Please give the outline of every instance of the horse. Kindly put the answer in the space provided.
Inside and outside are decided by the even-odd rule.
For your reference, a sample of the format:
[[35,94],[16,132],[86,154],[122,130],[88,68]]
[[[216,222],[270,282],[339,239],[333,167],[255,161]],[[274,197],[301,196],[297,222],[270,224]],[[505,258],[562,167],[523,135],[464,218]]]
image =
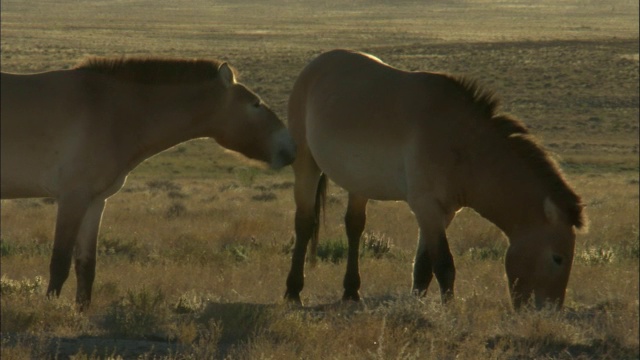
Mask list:
[[372,55],[343,49],[337,49],[320,54],[303,69],[294,84],[288,103],[288,125],[297,147],[297,156],[294,162],[295,239],[284,299],[302,305],[300,293],[304,285],[304,268],[307,249],[315,256],[318,240],[319,217],[324,203],[328,178],[348,192],[348,203],[344,219],[348,244],[343,300],[360,301],[360,278],[358,260],[358,247],[366,220],[366,207],[369,199],[406,201],[419,226],[419,236],[413,268],[412,292],[424,297],[434,274],[439,284],[442,303],[446,303],[454,297],[455,266],[446,235],[446,229],[458,211],[468,206],[501,229],[509,240],[505,263],[512,305],[517,309],[534,301],[537,309],[554,303],[556,309],[562,306],[573,260],[576,230],[585,227],[586,217],[581,199],[567,183],[558,165],[518,119],[498,112],[499,100],[494,92],[483,88],[476,80],[442,73],[404,71],[386,64]]
[[1,199],[43,197],[56,198],[58,206],[47,296],[59,296],[74,258],[77,278],[76,302],[81,310],[89,306],[95,274],[97,237],[106,200],[122,188],[130,171],[143,161],[182,142],[198,138],[213,138],[219,145],[268,164],[275,170],[291,164],[295,156],[295,145],[283,123],[258,95],[236,80],[236,72],[228,63],[217,60],[192,59],[175,59],[155,57],[90,57],[70,69],[31,74],[1,73]]

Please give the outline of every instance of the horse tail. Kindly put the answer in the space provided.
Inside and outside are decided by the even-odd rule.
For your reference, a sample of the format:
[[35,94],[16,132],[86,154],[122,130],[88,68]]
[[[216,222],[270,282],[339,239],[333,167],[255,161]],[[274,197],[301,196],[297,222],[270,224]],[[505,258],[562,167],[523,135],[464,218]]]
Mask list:
[[320,217],[321,212],[324,219],[325,211],[326,194],[327,186],[327,178],[326,174],[322,173],[319,180],[316,192],[314,215],[315,217],[314,222],[314,226],[310,243],[309,254],[309,258],[311,266],[315,266],[317,259],[317,250],[319,239]]

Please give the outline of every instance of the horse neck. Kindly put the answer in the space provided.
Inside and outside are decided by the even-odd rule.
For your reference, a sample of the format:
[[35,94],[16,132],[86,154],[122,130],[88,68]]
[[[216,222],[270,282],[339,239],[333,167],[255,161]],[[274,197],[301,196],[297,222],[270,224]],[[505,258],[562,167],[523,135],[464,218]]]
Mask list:
[[465,204],[493,223],[509,236],[523,229],[545,221],[543,206],[544,200],[547,195],[543,186],[527,164],[525,160],[519,158],[508,146],[507,142],[502,139],[493,139],[489,137],[486,142],[477,146],[470,162],[470,171],[465,178]]
[[212,125],[205,129],[202,125],[195,123],[203,116],[213,117],[213,114],[206,114],[207,109],[213,109],[216,105],[211,103],[211,97],[205,97],[201,86],[189,85],[154,86],[147,86],[143,92],[139,91],[124,103],[137,110],[129,111],[123,116],[118,118],[118,131],[119,142],[124,150],[122,156],[126,158],[130,169],[132,169],[147,158],[181,143],[195,138],[213,136],[205,131],[216,128]]

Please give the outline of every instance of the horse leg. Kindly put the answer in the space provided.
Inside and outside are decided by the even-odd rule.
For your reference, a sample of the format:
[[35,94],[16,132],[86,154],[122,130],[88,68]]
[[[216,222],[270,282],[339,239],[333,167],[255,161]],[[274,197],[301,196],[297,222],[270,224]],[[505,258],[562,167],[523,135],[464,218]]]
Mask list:
[[348,249],[347,268],[343,283],[344,289],[343,300],[347,300],[360,301],[359,290],[361,283],[359,271],[359,247],[360,239],[366,223],[366,206],[369,199],[360,197],[350,193],[349,198],[347,211],[345,215],[345,224],[348,240]]
[[439,283],[443,304],[453,298],[454,292],[455,270],[454,262],[449,247],[445,229],[454,216],[450,214],[443,214],[442,208],[437,201],[429,201],[422,204],[410,204],[411,207],[418,220],[420,231],[419,242],[414,265],[414,276],[413,291],[419,294],[425,294],[432,277],[431,270],[435,275]]
[[304,286],[304,266],[308,243],[312,236],[317,236],[319,218],[317,202],[317,193],[319,188],[320,170],[307,150],[300,149],[296,160],[293,165],[295,178],[294,195],[296,205],[295,222],[295,229],[296,237],[292,257],[291,268],[286,281],[287,290],[284,296],[287,300],[301,304],[300,293]]
[[88,201],[79,197],[66,196],[60,199],[59,198],[53,250],[50,266],[50,279],[47,291],[47,296],[51,297],[52,295],[59,296],[63,285],[68,277],[75,245],[79,229],[86,212]]
[[414,262],[413,273],[413,279],[412,292],[418,296],[425,296],[428,288],[433,277],[433,270],[429,254],[427,248],[420,245],[425,242],[422,239],[422,232],[420,232],[419,243]]
[[440,286],[441,295],[443,303],[447,303],[449,300],[453,299],[454,293],[455,269],[453,258],[450,252],[446,235],[443,230],[433,241],[435,243],[430,247],[434,247],[434,254],[432,257],[432,263],[433,271]]
[[96,254],[97,239],[101,220],[105,204],[105,200],[101,199],[97,199],[92,202],[87,211],[82,222],[77,238],[75,250],[75,269],[77,280],[76,303],[82,311],[89,306],[91,299],[92,286],[95,278]]

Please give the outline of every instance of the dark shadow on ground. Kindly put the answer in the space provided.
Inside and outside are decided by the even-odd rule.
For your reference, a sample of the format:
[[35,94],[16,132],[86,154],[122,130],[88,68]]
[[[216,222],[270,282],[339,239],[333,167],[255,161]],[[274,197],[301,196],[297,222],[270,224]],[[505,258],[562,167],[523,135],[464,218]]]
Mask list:
[[145,356],[156,357],[168,357],[180,351],[183,346],[179,344],[160,339],[121,339],[96,336],[81,336],[73,338],[63,337],[51,337],[30,335],[2,334],[3,346],[14,346],[18,344],[29,346],[32,350],[32,355],[38,359],[48,359],[65,360],[77,355],[82,354],[96,358],[110,358],[137,359]]
[[568,343],[551,339],[538,339],[534,340],[527,338],[514,335],[498,335],[487,340],[486,347],[489,349],[501,349],[506,352],[510,349],[515,349],[516,354],[522,349],[527,349],[526,354],[527,358],[547,358],[594,359],[598,358],[619,359],[638,359],[638,353],[637,348],[629,347],[619,343],[616,339],[598,339],[585,344]]

